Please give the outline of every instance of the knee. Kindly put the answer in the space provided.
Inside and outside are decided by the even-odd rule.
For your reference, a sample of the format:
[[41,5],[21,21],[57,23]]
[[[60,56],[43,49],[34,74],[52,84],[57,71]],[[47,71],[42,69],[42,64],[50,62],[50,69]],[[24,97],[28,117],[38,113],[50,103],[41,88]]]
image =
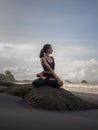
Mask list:
[[32,84],[34,87],[38,87],[39,86],[37,81],[35,79],[32,83]]

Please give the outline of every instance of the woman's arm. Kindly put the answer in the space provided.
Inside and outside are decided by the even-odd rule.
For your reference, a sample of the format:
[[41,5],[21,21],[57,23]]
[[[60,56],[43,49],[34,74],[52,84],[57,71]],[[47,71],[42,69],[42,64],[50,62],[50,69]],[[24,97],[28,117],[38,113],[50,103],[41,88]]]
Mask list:
[[41,64],[45,65],[47,68],[55,78],[58,82],[61,87],[63,84],[62,80],[58,77],[52,68],[50,67],[45,58],[41,58]]

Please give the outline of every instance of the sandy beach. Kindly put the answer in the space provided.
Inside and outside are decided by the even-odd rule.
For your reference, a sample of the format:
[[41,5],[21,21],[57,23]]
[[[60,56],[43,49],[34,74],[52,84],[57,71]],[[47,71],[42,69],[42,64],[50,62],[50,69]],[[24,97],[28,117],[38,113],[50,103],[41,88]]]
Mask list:
[[[0,93],[0,130],[39,130],[44,130],[42,129],[49,130],[55,130],[53,129],[62,130],[97,130],[98,128],[98,110],[89,110],[71,111],[66,111],[62,112],[58,111],[50,111],[33,108],[27,105],[22,98],[15,96],[10,95],[6,93]],[[78,96],[88,101],[94,102],[98,104],[98,95],[94,94],[81,93],[75,92],[71,92]]]

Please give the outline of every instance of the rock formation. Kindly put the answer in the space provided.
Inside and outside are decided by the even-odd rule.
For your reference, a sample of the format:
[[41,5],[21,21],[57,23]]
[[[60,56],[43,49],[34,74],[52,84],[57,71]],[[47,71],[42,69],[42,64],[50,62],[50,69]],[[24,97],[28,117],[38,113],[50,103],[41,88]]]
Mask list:
[[14,86],[10,88],[9,88],[7,92],[13,95],[16,95],[22,97],[26,102],[28,104],[33,107],[44,109],[51,110],[57,110],[61,111],[68,110],[73,110],[90,109],[98,109],[98,105],[96,105],[87,101],[84,100],[76,96],[70,92],[66,90],[65,90],[62,88],[54,88],[49,86],[45,86],[37,88],[32,87],[32,84],[28,84],[23,85],[16,85],[16,87]]
[[69,80],[65,80],[66,83],[73,83]]
[[2,73],[0,73],[0,82],[15,82],[16,80],[11,72],[7,70],[6,72],[5,70],[4,74]]
[[89,83],[85,80],[82,80],[81,83]]

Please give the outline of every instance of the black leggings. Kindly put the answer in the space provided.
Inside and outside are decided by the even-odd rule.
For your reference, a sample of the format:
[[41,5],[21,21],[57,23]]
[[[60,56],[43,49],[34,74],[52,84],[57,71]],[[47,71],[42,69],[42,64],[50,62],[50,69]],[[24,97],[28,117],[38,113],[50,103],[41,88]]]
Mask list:
[[58,88],[59,87],[60,87],[57,81],[56,80],[52,80],[46,79],[44,80],[40,78],[35,80],[32,82],[32,85],[35,87],[47,86],[47,85]]

